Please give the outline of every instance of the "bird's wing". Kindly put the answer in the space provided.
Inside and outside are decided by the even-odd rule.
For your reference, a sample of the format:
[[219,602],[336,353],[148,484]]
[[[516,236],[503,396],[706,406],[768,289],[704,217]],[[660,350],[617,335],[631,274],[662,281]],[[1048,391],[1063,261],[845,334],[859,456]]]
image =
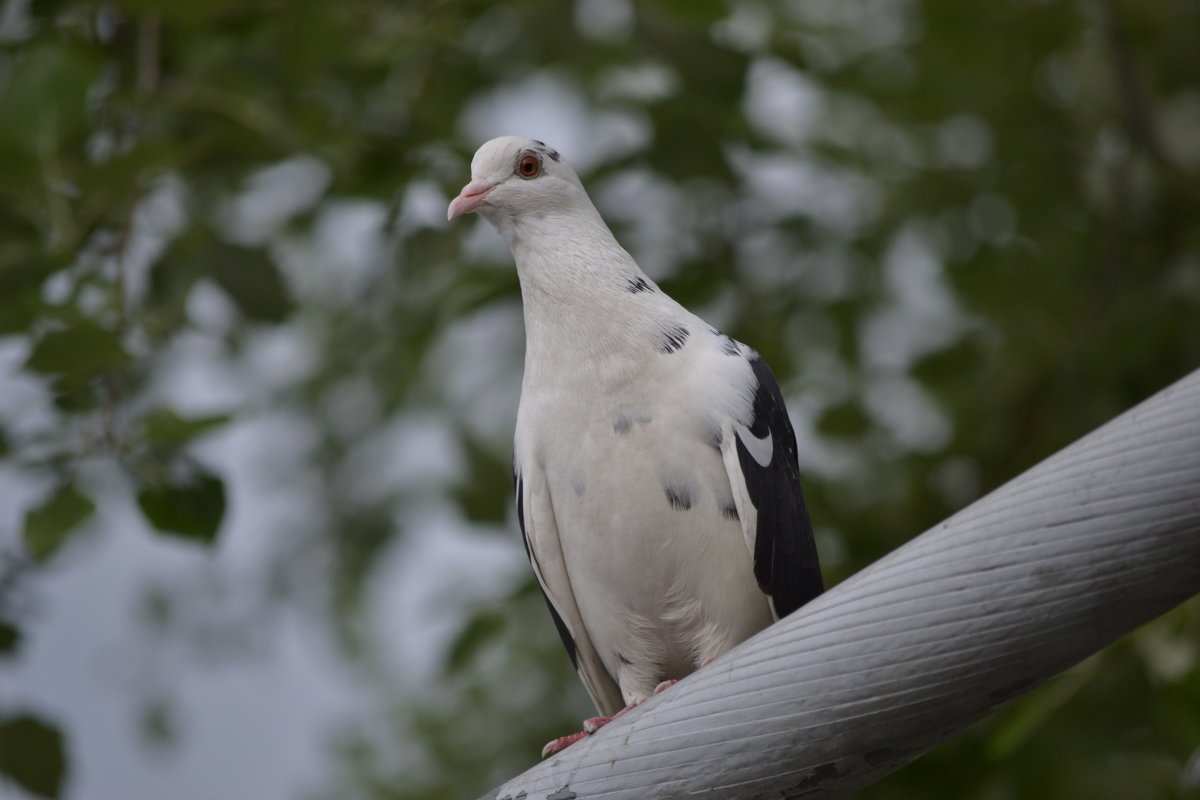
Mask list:
[[605,668],[590,640],[578,609],[563,556],[549,491],[541,481],[542,490],[535,493],[530,490],[520,469],[516,471],[516,497],[518,518],[527,554],[559,634],[582,683],[601,714],[609,717],[624,707],[620,688]]
[[764,361],[754,353],[750,363],[757,383],[753,399],[751,422],[748,426],[729,420],[722,427],[722,456],[730,481],[744,536],[753,556],[755,577],[761,590],[770,597],[775,618],[784,617],[822,592],[823,588],[811,526],[801,489],[795,437],[777,381]]

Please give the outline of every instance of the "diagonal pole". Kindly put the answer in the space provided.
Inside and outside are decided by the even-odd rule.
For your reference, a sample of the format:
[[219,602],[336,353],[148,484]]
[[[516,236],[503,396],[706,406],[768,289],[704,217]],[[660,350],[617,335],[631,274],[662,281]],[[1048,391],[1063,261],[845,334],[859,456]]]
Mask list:
[[645,800],[701,796],[707,800],[845,797],[897,769],[994,710],[1200,592],[1200,370],[1113,420],[847,580],[706,667],[586,739],[491,791],[483,800]]

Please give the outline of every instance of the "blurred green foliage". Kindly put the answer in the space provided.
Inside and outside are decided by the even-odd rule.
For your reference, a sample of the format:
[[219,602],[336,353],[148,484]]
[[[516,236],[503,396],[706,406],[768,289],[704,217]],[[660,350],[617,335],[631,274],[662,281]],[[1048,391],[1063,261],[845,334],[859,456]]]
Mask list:
[[[452,197],[482,136],[471,109],[500,106],[505,119],[542,119],[546,85],[565,87],[593,153],[568,151],[618,234],[670,292],[764,354],[777,371],[811,449],[801,457],[830,585],[1200,364],[1200,62],[1194,57],[1200,6],[1189,0],[1054,0],[991,6],[936,0],[599,3],[351,0],[347,2],[8,0],[0,45],[0,333],[25,352],[21,373],[45,387],[52,405],[40,423],[0,429],[0,461],[47,487],[0,559],[0,658],[36,633],[9,589],[17,579],[32,585],[94,515],[88,464],[116,471],[153,529],[217,547],[228,491],[194,446],[267,408],[286,409],[312,430],[311,469],[323,516],[301,545],[278,552],[273,597],[318,606],[352,662],[371,664],[376,643],[359,623],[364,591],[387,549],[409,532],[396,514],[431,490],[407,485],[356,494],[344,476],[357,450],[406,413],[433,409],[449,419],[468,468],[433,491],[482,524],[511,520],[508,445],[447,385],[455,368],[438,357],[448,337],[519,296],[506,256],[470,245],[470,224],[448,231],[419,215],[419,191]],[[864,793],[867,798],[1200,798],[1200,681],[1197,607],[1187,605]],[[347,726],[329,755],[338,766],[320,796],[428,799],[470,796],[532,763],[543,741],[572,728],[589,710],[530,580],[469,613],[446,655],[440,684],[415,695],[375,674],[380,716]],[[304,338],[316,364],[295,379],[215,411],[170,407],[155,383],[191,336],[211,341],[229,363],[242,363],[263,330]],[[70,731],[0,704],[0,774],[37,797],[61,795]],[[378,213],[365,270],[320,270],[318,252],[352,202]],[[368,384],[377,413],[341,418],[328,409],[354,381]],[[290,167],[312,178],[283,198],[260,194],[272,170]],[[658,205],[625,203],[629,184]],[[656,228],[643,223],[655,206],[671,214]]]
[[50,557],[94,510],[94,505],[90,499],[83,495],[73,486],[64,485],[41,506],[30,511],[26,516],[24,524],[25,548],[31,558],[40,561]]
[[47,797],[57,797],[68,770],[61,732],[31,715],[0,716],[0,775],[33,795]]

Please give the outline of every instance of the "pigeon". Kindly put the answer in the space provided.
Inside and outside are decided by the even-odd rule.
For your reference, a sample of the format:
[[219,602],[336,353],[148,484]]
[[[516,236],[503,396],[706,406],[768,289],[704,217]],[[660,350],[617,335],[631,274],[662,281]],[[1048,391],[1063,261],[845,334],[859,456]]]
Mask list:
[[562,750],[820,594],[823,588],[811,525],[802,494],[794,432],[776,378],[756,351],[716,330],[668,296],[618,243],[568,162],[554,148],[534,139],[505,135],[482,144],[471,160],[471,179],[447,208],[449,221],[474,211],[488,221],[510,245],[521,287],[526,337],[525,366],[514,439],[516,512],[529,560],[571,661],[600,715],[584,721],[583,731],[551,741],[542,756]]

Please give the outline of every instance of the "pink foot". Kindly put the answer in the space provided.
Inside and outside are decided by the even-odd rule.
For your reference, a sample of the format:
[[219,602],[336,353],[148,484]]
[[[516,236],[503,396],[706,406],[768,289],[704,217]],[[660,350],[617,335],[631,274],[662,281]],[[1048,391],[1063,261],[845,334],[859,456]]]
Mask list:
[[592,734],[610,721],[615,717],[604,717],[598,716],[585,719],[582,724],[583,732],[587,734]]
[[582,724],[582,731],[555,739],[547,743],[542,749],[542,759],[556,753],[595,732],[616,717],[634,706],[628,706],[620,712],[612,717],[604,717],[598,716],[585,719]]
[[636,702],[630,704],[616,713],[611,717],[598,716],[585,719],[582,724],[582,731],[555,739],[545,745],[542,751],[542,759],[559,752],[574,743],[594,733],[605,725],[640,704]]
[[543,747],[541,755],[543,759],[560,751],[589,735],[588,731],[581,731],[566,736],[560,737],[550,741]]
[[[642,701],[637,701],[626,706],[611,717],[598,716],[585,719],[582,724],[582,731],[554,739],[544,746],[541,754],[543,759],[558,752],[592,734],[608,723],[639,705]],[[656,695],[677,683],[675,679],[662,681],[654,690],[652,694]]]

